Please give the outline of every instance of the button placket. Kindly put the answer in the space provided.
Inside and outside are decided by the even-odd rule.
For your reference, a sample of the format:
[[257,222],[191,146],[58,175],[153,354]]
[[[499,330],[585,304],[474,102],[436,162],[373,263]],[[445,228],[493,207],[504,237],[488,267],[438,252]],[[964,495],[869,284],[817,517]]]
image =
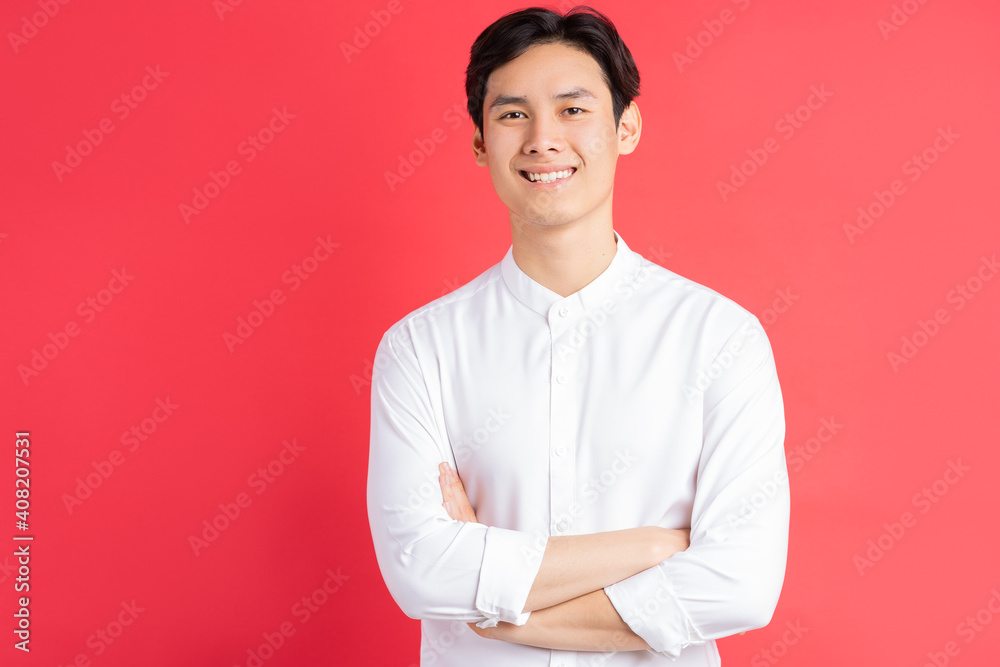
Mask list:
[[576,364],[575,355],[567,355],[560,352],[567,338],[572,335],[574,323],[582,311],[572,297],[563,302],[555,304],[550,310],[550,316],[552,351],[550,411],[550,441],[549,446],[550,482],[550,532],[554,535],[570,534],[574,527],[570,510],[576,500],[576,471],[575,448],[573,440],[576,436],[577,410],[573,385],[574,369]]
[[577,667],[578,663],[577,657],[577,653],[572,651],[552,650],[550,660],[550,667]]

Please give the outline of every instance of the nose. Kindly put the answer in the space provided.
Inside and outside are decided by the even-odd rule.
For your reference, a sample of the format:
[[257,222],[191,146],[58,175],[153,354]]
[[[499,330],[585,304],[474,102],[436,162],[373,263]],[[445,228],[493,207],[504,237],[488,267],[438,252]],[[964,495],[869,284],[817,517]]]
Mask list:
[[531,120],[523,151],[529,154],[543,153],[550,150],[557,152],[561,151],[565,145],[560,125],[556,119],[544,114],[540,114]]

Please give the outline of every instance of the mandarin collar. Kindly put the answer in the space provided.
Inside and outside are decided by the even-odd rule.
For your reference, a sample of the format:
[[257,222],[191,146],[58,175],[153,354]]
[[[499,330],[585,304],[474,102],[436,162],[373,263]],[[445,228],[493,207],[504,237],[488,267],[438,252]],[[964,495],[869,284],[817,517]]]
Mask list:
[[513,258],[513,244],[509,248],[501,263],[501,274],[507,287],[519,301],[536,312],[547,317],[551,308],[557,303],[576,304],[584,310],[593,310],[598,308],[614,295],[618,286],[635,275],[640,266],[640,256],[629,248],[620,234],[613,230],[617,240],[615,254],[607,268],[587,285],[565,298],[537,282],[522,271]]

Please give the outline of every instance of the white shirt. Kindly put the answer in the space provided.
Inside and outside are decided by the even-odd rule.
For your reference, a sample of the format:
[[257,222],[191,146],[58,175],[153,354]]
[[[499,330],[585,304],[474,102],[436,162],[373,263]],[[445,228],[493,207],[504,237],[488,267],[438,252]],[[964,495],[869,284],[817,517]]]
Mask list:
[[[367,503],[378,564],[392,597],[407,616],[421,620],[421,667],[569,667],[655,665],[720,666],[715,639],[767,625],[776,606],[786,567],[789,509],[782,398],[769,342],[757,318],[734,302],[633,252],[616,232],[617,250],[608,268],[588,285],[565,298],[529,278],[514,262],[512,246],[501,261],[470,282],[412,312],[390,327],[381,339],[374,362]],[[622,618],[652,649],[603,653],[551,650],[478,637],[465,623],[489,627],[501,621],[522,625],[531,613],[520,613],[538,570],[548,536],[583,534],[649,525],[690,529],[691,546],[656,566],[603,589]],[[451,520],[442,505],[438,464],[448,460],[462,479],[479,524]]]

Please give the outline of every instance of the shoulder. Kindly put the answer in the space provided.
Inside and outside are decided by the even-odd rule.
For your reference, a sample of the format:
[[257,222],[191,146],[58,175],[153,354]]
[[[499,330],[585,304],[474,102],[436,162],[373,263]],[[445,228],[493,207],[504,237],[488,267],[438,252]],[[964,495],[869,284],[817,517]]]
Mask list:
[[646,260],[642,264],[649,273],[649,281],[656,286],[649,298],[659,302],[643,304],[644,308],[652,307],[666,314],[666,319],[680,325],[674,337],[693,364],[692,386],[705,393],[705,409],[710,409],[723,397],[748,378],[755,377],[759,383],[766,383],[776,378],[776,370],[770,342],[757,316],[732,299],[709,287]]
[[652,308],[670,318],[681,318],[702,336],[721,336],[728,337],[749,323],[759,326],[756,316],[733,299],[704,284],[692,280],[639,255],[638,269],[633,275],[630,289],[644,295],[644,308]]
[[501,279],[500,263],[492,266],[473,279],[452,291],[437,298],[409,312],[391,325],[384,333],[378,347],[378,354],[389,353],[397,356],[403,354],[416,354],[419,341],[427,338],[429,330],[434,323],[473,315],[484,299],[488,299],[492,292],[499,287]]

